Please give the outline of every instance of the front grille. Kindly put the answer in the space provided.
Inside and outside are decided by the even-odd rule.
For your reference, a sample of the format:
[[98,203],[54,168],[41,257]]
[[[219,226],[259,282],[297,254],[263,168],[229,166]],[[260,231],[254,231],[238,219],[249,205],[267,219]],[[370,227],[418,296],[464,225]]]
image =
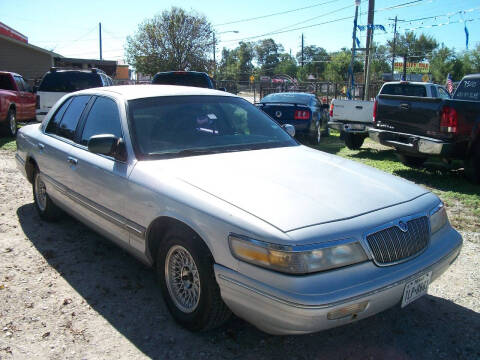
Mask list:
[[428,244],[430,236],[428,218],[424,216],[405,222],[407,231],[403,231],[397,226],[393,226],[374,233],[367,236],[368,243],[373,253],[375,261],[379,264],[389,264],[401,261],[415,255],[425,249]]

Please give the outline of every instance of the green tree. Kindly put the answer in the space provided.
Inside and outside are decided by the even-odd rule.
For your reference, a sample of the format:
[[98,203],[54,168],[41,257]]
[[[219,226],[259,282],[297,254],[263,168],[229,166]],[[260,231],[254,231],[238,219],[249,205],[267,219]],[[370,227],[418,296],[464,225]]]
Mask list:
[[275,68],[275,74],[286,74],[292,77],[295,77],[297,73],[297,64],[294,58],[290,55],[286,53],[280,54],[279,61]]
[[373,55],[372,60],[370,64],[370,73],[372,74],[372,78],[376,78],[380,79],[383,73],[391,72],[391,59],[388,54],[388,48],[384,45],[380,45],[376,47],[376,51]]
[[[348,80],[348,69],[350,65],[351,59],[351,52],[345,48],[340,51],[329,55],[331,60],[327,63],[324,75],[325,79],[330,81],[337,82],[343,82]],[[363,71],[363,67],[362,63],[355,59],[354,64],[354,73],[361,72]]]
[[[395,54],[400,57],[404,57],[407,62],[420,62],[428,58],[432,51],[438,47],[438,44],[434,38],[430,36],[423,34],[417,37],[414,32],[408,32],[404,35],[400,35],[397,39],[395,49]],[[393,53],[393,40],[388,40],[387,43],[389,52]]]
[[255,46],[255,50],[256,60],[260,68],[260,73],[271,76],[274,75],[275,68],[280,61],[280,55],[284,50],[282,45],[277,43],[272,39],[264,39],[257,42]]
[[168,11],[164,11],[160,14],[146,20],[139,25],[136,33],[127,37],[125,49],[127,62],[134,67],[136,71],[146,74],[153,75],[158,71],[179,70],[188,70],[207,71],[209,64],[209,57],[211,53],[212,37],[212,27],[205,17],[194,12],[189,12],[177,7],[173,7]]
[[227,80],[246,81],[253,72],[254,70],[254,66],[252,62],[254,58],[253,44],[249,42],[240,42],[239,46],[235,49],[229,50],[225,48],[222,51],[222,59],[219,68],[220,79]]
[[447,76],[450,72],[454,80],[459,80],[464,74],[464,64],[461,59],[458,59],[456,54],[454,50],[447,47],[442,44],[442,45],[438,50],[434,51],[430,57],[430,71],[432,74],[434,82],[445,83]]
[[[306,76],[313,74],[318,80],[322,77],[326,67],[327,61],[329,60],[329,56],[327,52],[324,48],[315,46],[316,45],[312,45],[304,47],[304,54],[303,56],[304,60],[304,64],[302,73],[306,71]],[[297,61],[301,66],[301,51],[296,54]]]

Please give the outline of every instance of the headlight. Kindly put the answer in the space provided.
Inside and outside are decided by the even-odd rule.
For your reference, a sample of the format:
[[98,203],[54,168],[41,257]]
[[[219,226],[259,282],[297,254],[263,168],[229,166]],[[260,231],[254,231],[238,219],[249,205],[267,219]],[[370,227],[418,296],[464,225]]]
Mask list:
[[431,235],[440,229],[447,223],[448,219],[446,211],[443,203],[441,203],[435,207],[430,213],[430,223]]
[[368,259],[362,247],[358,241],[345,240],[305,246],[285,246],[273,244],[248,238],[240,235],[230,234],[229,239],[230,248],[232,253],[237,259],[264,267],[283,272],[295,274],[303,274],[327,270],[362,262]]

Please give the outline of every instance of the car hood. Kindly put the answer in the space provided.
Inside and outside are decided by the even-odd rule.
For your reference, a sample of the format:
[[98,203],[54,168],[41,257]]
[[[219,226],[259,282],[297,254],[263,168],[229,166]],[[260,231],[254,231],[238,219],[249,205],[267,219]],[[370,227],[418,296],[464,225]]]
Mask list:
[[350,218],[408,201],[428,192],[428,191],[410,182],[362,164],[303,146],[289,147],[187,157],[173,159],[142,162],[142,167],[148,166],[148,173],[152,175],[166,173],[249,213],[285,232],[301,228]]

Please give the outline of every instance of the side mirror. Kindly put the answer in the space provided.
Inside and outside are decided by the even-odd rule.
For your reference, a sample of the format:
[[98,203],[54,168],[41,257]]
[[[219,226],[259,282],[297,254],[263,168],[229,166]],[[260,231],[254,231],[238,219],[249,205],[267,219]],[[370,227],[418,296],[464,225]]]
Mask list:
[[32,93],[37,93],[38,89],[38,86],[36,85],[34,85],[32,89]]
[[292,125],[288,124],[284,124],[283,126],[282,124],[282,129],[283,127],[285,131],[292,137],[296,136],[295,135],[295,127]]
[[88,150],[93,153],[100,154],[113,157],[118,160],[125,161],[126,159],[126,150],[125,145],[122,138],[120,139],[113,135],[109,134],[102,134],[93,136],[88,140]]
[[221,87],[217,89],[220,91],[228,92],[227,91],[227,89],[225,87]]

